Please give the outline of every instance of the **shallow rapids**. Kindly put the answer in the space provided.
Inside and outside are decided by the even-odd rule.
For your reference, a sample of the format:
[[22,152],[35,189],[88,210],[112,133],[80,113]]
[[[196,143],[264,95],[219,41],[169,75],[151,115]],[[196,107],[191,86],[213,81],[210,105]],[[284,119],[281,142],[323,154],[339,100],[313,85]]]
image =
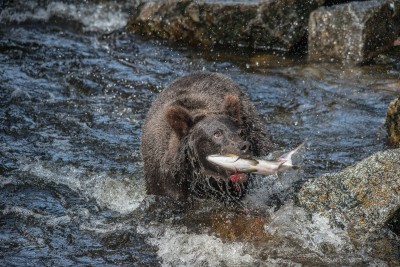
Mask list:
[[[239,51],[234,54],[221,51],[202,51],[180,48],[171,48],[160,42],[145,40],[122,30],[135,3],[131,1],[28,1],[4,2],[0,14],[0,266],[88,266],[295,266],[317,264],[349,265],[369,263],[384,264],[394,259],[376,252],[373,247],[356,247],[344,229],[332,229],[324,218],[316,214],[308,214],[292,202],[293,193],[301,182],[327,172],[335,172],[385,148],[384,118],[387,106],[399,93],[400,62],[397,54],[381,55],[381,63],[370,67],[344,68],[334,65],[311,65],[301,58]],[[303,167],[300,171],[286,173],[282,176],[262,177],[256,180],[240,211],[217,203],[199,199],[186,213],[172,203],[158,202],[153,197],[145,195],[141,158],[139,148],[143,120],[152,101],[161,89],[177,77],[199,70],[217,71],[232,77],[250,97],[265,120],[265,126],[282,148],[291,148],[306,140],[306,146],[300,160]],[[381,242],[398,242],[388,237]]]

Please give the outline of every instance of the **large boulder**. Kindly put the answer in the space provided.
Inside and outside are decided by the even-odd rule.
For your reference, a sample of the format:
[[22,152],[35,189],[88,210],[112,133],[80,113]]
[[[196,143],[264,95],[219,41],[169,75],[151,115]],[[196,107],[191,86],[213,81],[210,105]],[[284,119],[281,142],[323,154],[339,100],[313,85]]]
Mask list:
[[298,201],[301,206],[312,212],[318,212],[325,216],[330,218],[332,223],[336,225],[347,225],[355,229],[366,232],[382,228],[394,215],[400,209],[400,149],[395,149],[379,152],[344,170],[338,173],[321,175],[323,176],[306,182],[298,193]]
[[396,147],[400,147],[400,98],[398,98],[390,103],[388,109],[386,119],[386,127],[388,135],[388,141],[390,145]]
[[304,41],[306,37],[309,14],[315,9],[323,4],[324,0],[280,0],[260,1],[256,0],[243,2],[223,1],[215,1],[199,2],[191,0],[168,0],[166,1],[155,1],[145,2],[133,11],[127,25],[127,30],[142,34],[143,36],[160,38],[165,39],[172,43],[184,43],[202,47],[226,46],[235,47],[242,47],[265,50],[282,50],[289,51],[297,48],[296,46]]
[[400,0],[373,0],[375,1],[354,2],[328,7],[322,7],[312,12],[309,20],[308,51],[310,61],[340,62],[344,64],[355,65],[366,63],[378,54],[391,47],[398,36],[400,28]]

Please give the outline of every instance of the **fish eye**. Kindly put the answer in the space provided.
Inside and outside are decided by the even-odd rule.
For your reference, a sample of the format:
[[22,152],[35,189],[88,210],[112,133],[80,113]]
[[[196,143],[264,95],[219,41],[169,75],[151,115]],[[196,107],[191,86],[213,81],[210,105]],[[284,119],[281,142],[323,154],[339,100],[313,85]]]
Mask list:
[[214,132],[213,136],[215,137],[213,138],[220,138],[224,135],[223,134],[221,130],[216,130],[218,131]]

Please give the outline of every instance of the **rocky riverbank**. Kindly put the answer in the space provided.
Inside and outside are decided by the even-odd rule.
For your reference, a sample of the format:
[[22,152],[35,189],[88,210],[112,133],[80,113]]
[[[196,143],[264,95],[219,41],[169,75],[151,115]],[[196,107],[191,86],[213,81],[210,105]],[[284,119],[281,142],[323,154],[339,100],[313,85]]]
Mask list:
[[201,2],[191,0],[173,1],[152,1],[141,4],[131,17],[127,28],[132,31],[137,32],[145,36],[165,39],[172,43],[186,43],[195,46],[206,47],[225,46],[250,48],[264,50],[283,50],[288,51],[294,49],[306,38],[308,18],[310,13],[322,4],[321,0],[302,1],[290,0],[268,1],[252,1],[236,3],[231,1]]
[[206,48],[218,47],[245,48],[264,51],[277,50],[290,52],[295,51],[308,51],[310,61],[335,62],[351,65],[363,64],[370,61],[378,54],[391,48],[399,35],[400,27],[400,0],[379,0],[352,2],[348,1],[334,1],[316,0],[306,1],[284,0],[262,1],[257,0],[241,2],[227,0],[217,1],[170,0],[166,1],[145,1],[134,9],[127,24],[126,29],[150,38],[159,38],[164,39],[171,43]]

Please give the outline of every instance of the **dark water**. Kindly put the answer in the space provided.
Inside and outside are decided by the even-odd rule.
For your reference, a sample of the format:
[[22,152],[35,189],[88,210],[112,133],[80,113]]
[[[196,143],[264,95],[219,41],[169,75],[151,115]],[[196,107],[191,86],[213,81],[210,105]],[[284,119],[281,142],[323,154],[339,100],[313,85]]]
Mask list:
[[[328,172],[338,171],[377,151],[385,149],[384,119],[387,106],[400,92],[400,60],[396,54],[381,55],[378,64],[370,67],[344,68],[333,65],[307,65],[304,59],[285,56],[238,52],[233,55],[220,51],[203,52],[180,48],[170,48],[157,41],[146,41],[121,30],[134,3],[122,1],[72,1],[68,2],[46,1],[3,2],[0,17],[0,266],[159,266],[281,266],[319,262],[324,263],[361,264],[367,262],[381,263],[388,259],[368,254],[368,248],[356,249],[342,230],[329,228],[327,222],[314,214],[312,225],[303,210],[294,206],[290,200],[294,183]],[[304,141],[307,145],[302,157],[303,171],[286,175],[284,179],[260,178],[243,204],[267,211],[272,222],[285,221],[288,237],[267,242],[257,241],[235,232],[235,219],[240,224],[258,225],[250,218],[243,220],[217,203],[197,203],[191,212],[184,215],[168,206],[152,207],[153,199],[145,196],[141,158],[139,149],[142,123],[152,101],[163,87],[179,76],[198,70],[218,71],[232,77],[250,97],[265,120],[266,127],[283,148],[291,148]],[[272,195],[287,203],[278,212],[270,208]],[[267,232],[272,232],[275,225],[261,222],[259,226]],[[278,252],[270,250],[271,242],[279,242]],[[294,252],[299,246],[305,258],[299,259]],[[322,248],[326,242],[335,249],[327,250]]]

